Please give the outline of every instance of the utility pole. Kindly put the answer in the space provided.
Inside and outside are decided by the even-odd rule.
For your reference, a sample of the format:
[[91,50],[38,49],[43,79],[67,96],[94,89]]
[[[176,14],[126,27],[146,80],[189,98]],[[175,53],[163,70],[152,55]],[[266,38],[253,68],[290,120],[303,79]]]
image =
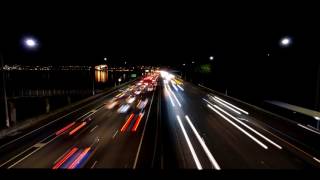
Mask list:
[[320,89],[320,64],[319,62],[317,69],[316,85],[315,104],[315,108],[318,112],[320,110],[319,103],[320,102],[319,98],[320,92],[319,93]]
[[2,70],[3,86],[3,92],[5,107],[5,111],[6,127],[10,128],[8,127],[10,127],[10,122],[8,109],[8,105],[6,91],[5,73],[4,70],[4,62],[3,57],[0,51],[1,68],[2,66],[1,72]]

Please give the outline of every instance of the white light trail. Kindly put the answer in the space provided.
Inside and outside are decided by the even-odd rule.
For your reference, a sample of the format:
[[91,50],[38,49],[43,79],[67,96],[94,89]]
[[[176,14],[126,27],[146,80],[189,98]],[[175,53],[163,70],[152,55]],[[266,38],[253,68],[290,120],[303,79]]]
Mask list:
[[178,88],[182,91],[184,91],[184,90],[181,86],[177,84]]
[[243,113],[248,115],[249,113],[246,111],[228,102],[227,102],[220,98],[216,96],[215,97],[215,98],[225,103],[238,110],[241,112],[243,112]]
[[246,131],[240,127],[228,118],[222,114],[214,108],[211,105],[207,104],[208,107],[214,111],[228,122],[238,129],[246,135],[251,139],[257,143],[265,149],[268,149],[268,147],[257,139],[250,134]]
[[320,134],[320,132],[318,132],[301,124],[296,124],[299,126],[305,129],[315,133],[318,134]]
[[171,89],[169,85],[166,87],[168,87],[167,90],[168,88],[170,93],[171,92],[177,102],[180,107],[181,107],[181,103],[180,102],[174,93]]
[[165,87],[165,91],[167,95],[168,95],[170,100],[173,107],[175,107],[175,104],[168,89],[167,86],[163,86]]
[[282,149],[282,147],[277,144],[257,131],[252,128],[246,124],[242,122],[235,117],[230,114],[219,107],[215,105],[213,106],[229,116],[230,117],[235,120],[239,123],[247,128],[259,136],[275,146],[280,149]]
[[186,118],[188,123],[196,136],[202,147],[209,159],[211,163],[214,167],[216,170],[220,170],[221,169],[217,162],[206,145],[203,139],[202,138],[199,134],[197,130],[196,130],[189,117],[186,114],[185,118]]
[[242,114],[238,111],[229,106],[221,101],[215,98],[213,98],[214,100],[215,101],[221,104],[227,108],[240,115]]
[[202,170],[202,167],[200,162],[191,143],[189,138],[183,125],[179,116],[177,114],[176,117],[181,128],[184,136],[187,142],[189,148],[191,152],[193,158],[195,162],[198,169],[198,170]]
[[179,91],[177,87],[173,82],[171,79],[171,83],[175,90],[178,91]]

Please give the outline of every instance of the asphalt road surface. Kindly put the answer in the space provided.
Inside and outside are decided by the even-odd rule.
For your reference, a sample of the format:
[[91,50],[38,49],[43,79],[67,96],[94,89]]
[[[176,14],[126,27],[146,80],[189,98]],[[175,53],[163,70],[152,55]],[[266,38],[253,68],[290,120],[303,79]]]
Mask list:
[[[223,169],[295,169],[318,168],[320,167],[319,155],[314,152],[310,153],[303,150],[292,142],[293,138],[282,137],[278,134],[293,134],[298,132],[302,138],[306,136],[313,138],[313,142],[319,139],[319,135],[305,130],[296,126],[292,127],[288,126],[282,128],[280,125],[283,120],[277,119],[272,119],[264,113],[257,109],[247,107],[224,96],[213,93],[208,90],[180,80],[173,80],[169,78],[164,78],[161,82],[161,88],[163,92],[162,100],[162,114],[164,141],[164,166],[170,168],[214,169],[218,170]],[[279,124],[279,128],[271,128],[273,121]],[[283,133],[278,133],[280,128]]]

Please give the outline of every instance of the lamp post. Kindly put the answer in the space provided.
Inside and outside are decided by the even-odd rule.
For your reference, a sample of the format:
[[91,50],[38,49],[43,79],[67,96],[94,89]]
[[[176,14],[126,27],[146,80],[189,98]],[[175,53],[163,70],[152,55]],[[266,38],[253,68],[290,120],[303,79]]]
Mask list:
[[[0,51],[0,56],[1,66],[2,76],[3,92],[5,107],[5,113],[6,127],[10,128],[9,127],[11,126],[10,121],[9,115],[8,104],[6,90],[6,83],[4,65],[4,59],[2,54]],[[27,49],[30,50],[36,49],[38,47],[38,43],[37,40],[31,37],[26,37],[22,39],[23,46]]]
[[1,68],[2,74],[3,91],[3,92],[5,107],[5,115],[6,127],[10,127],[10,122],[8,109],[8,105],[6,91],[6,82],[5,77],[4,66],[4,62],[3,57],[0,51]]

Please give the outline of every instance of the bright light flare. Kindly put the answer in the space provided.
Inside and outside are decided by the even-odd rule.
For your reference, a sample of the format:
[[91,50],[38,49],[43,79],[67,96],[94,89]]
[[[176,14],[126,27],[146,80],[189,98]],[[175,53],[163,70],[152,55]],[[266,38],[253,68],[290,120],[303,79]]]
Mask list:
[[25,38],[23,42],[24,43],[24,47],[25,46],[28,48],[36,48],[38,45],[37,41],[33,38],[32,38],[28,37],[30,38]]
[[291,38],[287,37],[283,37],[285,38],[282,38],[280,42],[281,46],[285,47],[290,45],[291,43]]

